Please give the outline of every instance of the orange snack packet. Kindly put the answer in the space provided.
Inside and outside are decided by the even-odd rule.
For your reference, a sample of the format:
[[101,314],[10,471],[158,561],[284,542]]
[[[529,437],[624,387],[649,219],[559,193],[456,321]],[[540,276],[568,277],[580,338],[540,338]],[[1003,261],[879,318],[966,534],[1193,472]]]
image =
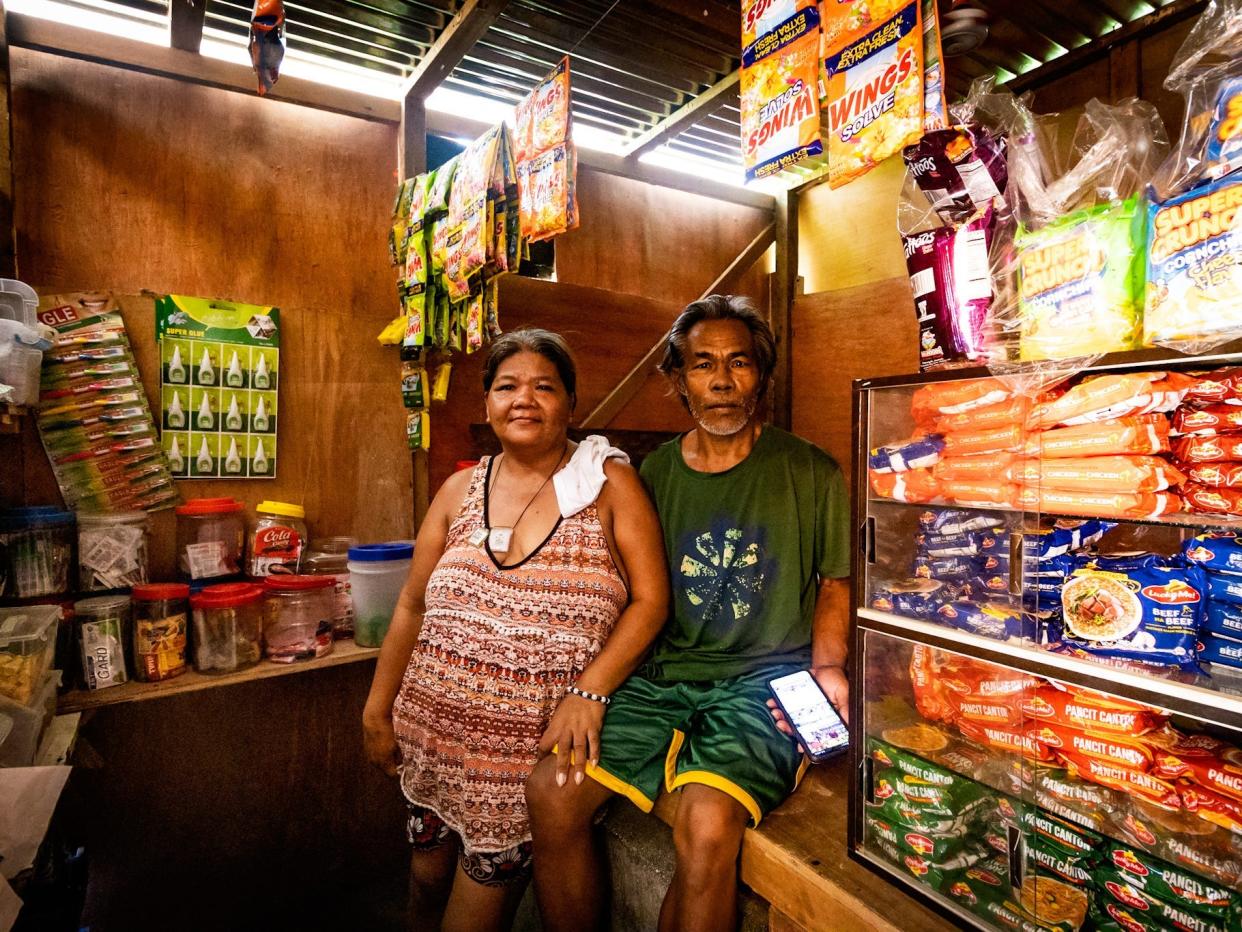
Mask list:
[[1037,741],[1020,729],[978,724],[973,722],[962,721],[957,723],[961,734],[969,740],[1009,753],[1015,753],[1033,761],[1053,762],[1056,758],[1051,749]]
[[1089,732],[1053,721],[1048,720],[1029,724],[1027,731],[1035,740],[1047,745],[1058,754],[1070,753],[1120,766],[1136,771],[1147,772],[1151,770],[1154,758],[1152,747],[1139,741],[1130,740],[1117,734]]
[[1077,490],[1064,490],[1026,486],[1015,486],[1019,489],[1017,506],[1050,514],[1066,514],[1119,519],[1125,518],[1146,519],[1183,511],[1182,498],[1175,493],[1167,491],[1136,493],[1114,492],[1092,492]]
[[870,484],[874,493],[881,497],[909,503],[924,503],[937,498],[940,494],[939,483],[934,479],[931,468],[921,468],[902,472],[880,473],[870,471]]
[[1010,452],[963,455],[943,458],[931,468],[936,482],[994,480],[998,477],[1007,477],[1016,462],[1016,455]]
[[1072,775],[1088,781],[1130,793],[1152,801],[1172,810],[1181,806],[1181,796],[1174,784],[1145,771],[1130,768],[1098,758],[1088,757],[1070,750],[1058,749],[1056,756],[1063,762]]
[[1014,482],[1045,488],[1068,490],[1110,492],[1149,492],[1162,491],[1181,484],[1186,479],[1185,475],[1168,461],[1155,456],[1135,455],[1106,456],[1054,459],[1027,459],[1015,461],[1007,476]]
[[921,412],[932,417],[955,414],[1000,403],[1011,397],[1013,393],[1003,382],[993,377],[952,382],[944,382],[925,385],[916,390],[912,398],[912,412],[917,420]]
[[1169,424],[1167,418],[1159,414],[1137,415],[1096,423],[1053,429],[1030,435],[1024,449],[1028,455],[1047,459],[1069,457],[1096,456],[1120,454],[1155,454],[1169,451]]
[[944,456],[960,456],[970,454],[1007,452],[1021,449],[1025,439],[1025,432],[1019,423],[1011,423],[1006,426],[954,433],[944,435]]
[[760,39],[744,52],[740,81],[741,137],[745,175],[748,182],[775,174],[824,151],[819,129],[819,48],[818,21],[814,9],[797,13],[798,28],[777,36],[775,43]]
[[1011,508],[1018,507],[1019,487],[1011,483],[1000,480],[950,480],[940,484],[941,494],[947,499],[961,505],[980,507],[996,507]]
[[1031,404],[1030,399],[1024,396],[1014,396],[998,403],[953,414],[946,414],[937,418],[934,423],[934,432],[943,434],[953,432],[974,431],[1020,424],[1026,421]]
[[1117,375],[1105,375],[1084,380],[1053,401],[1040,403],[1032,410],[1027,421],[1027,428],[1034,430],[1044,430],[1077,418],[1084,418],[1101,411],[1106,412],[1130,400],[1150,394],[1151,384],[1165,376],[1164,372],[1146,372]]
[[1242,834],[1242,803],[1236,798],[1219,793],[1201,785],[1183,781],[1180,786],[1182,804],[1187,811],[1194,812],[1207,821],[1225,828],[1236,834]]
[[1100,694],[1078,694],[1048,685],[1039,688],[1034,695],[1022,703],[1021,710],[1029,719],[1046,720],[1097,733],[1138,736],[1160,727],[1168,717],[1154,709],[1146,707],[1116,706],[1106,697],[1095,698]]

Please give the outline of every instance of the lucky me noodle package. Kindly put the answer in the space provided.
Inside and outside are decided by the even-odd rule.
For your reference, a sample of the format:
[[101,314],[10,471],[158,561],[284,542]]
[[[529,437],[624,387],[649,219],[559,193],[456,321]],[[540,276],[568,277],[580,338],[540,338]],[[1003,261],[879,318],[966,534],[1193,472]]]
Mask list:
[[743,54],[740,82],[740,98],[743,158],[747,181],[768,177],[823,151],[819,130],[819,46],[818,15],[814,7],[798,12],[790,19],[748,47]]
[[913,0],[882,24],[836,51],[828,42],[824,65],[827,81],[828,155],[830,187],[837,188],[868,172],[886,158],[917,142],[923,136],[923,41],[920,2]]

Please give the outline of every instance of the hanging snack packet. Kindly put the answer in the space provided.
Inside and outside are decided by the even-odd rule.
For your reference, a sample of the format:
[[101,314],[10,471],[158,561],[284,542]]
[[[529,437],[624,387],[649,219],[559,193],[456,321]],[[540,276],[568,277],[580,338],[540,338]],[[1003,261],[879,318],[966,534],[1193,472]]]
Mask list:
[[742,0],[742,50],[753,51],[752,47],[758,39],[768,36],[801,11],[815,9],[817,5],[816,0]]
[[801,11],[743,53],[740,90],[742,152],[747,181],[767,177],[824,151],[819,132],[819,49],[818,14],[813,7]]
[[570,161],[568,144],[562,143],[517,166],[522,236],[532,243],[545,240],[570,230],[569,203]]
[[941,42],[939,17],[936,0],[922,0],[922,9],[924,64],[923,78],[924,92],[924,131],[929,132],[945,129],[949,126],[949,117],[947,99],[945,94],[943,62],[944,58]]
[[566,55],[552,71],[539,82],[525,100],[527,106],[518,110],[518,121],[514,136],[516,149],[515,157],[518,162],[526,160],[566,141],[570,134],[570,81],[569,60]]
[[867,35],[902,11],[909,0],[837,0],[837,2],[821,4],[824,56],[833,54]]
[[1173,345],[1188,352],[1201,353],[1242,333],[1242,175],[1232,175],[1148,208],[1148,238],[1144,327],[1145,341],[1150,344]]
[[392,214],[392,224],[389,231],[388,242],[390,258],[394,265],[401,265],[405,260],[404,250],[405,248],[410,204],[416,179],[411,178],[403,181],[399,184],[394,202]]
[[411,411],[407,416],[407,442],[410,450],[428,450],[430,446],[430,421],[429,414],[425,411]]
[[903,150],[903,159],[918,188],[925,194],[932,208],[945,223],[961,222],[991,204],[992,200],[1004,193],[1007,182],[1004,139],[996,137],[981,127],[975,125],[954,127],[926,133],[921,140]]
[[1016,239],[1018,312],[1021,324],[1021,355],[1024,360],[1053,359],[1089,356],[1138,348],[1137,325],[1141,309],[1142,277],[1140,260],[1143,237],[1138,199],[1132,198],[1117,205],[1105,205],[1073,213],[1036,231],[1019,230]]
[[860,39],[834,53],[830,51],[824,63],[827,81],[829,184],[835,189],[866,173],[888,157],[917,142],[923,134],[923,40],[919,0],[912,0],[896,15]]
[[404,408],[414,410],[424,410],[427,406],[426,372],[422,367],[414,363],[408,362],[402,364],[401,377],[401,388]]

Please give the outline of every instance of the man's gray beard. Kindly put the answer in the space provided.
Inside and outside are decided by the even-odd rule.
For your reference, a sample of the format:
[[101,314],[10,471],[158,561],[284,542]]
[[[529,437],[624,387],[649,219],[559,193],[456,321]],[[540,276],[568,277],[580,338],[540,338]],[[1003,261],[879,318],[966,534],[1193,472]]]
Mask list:
[[723,421],[719,415],[715,415],[711,424],[707,422],[706,417],[709,412],[707,406],[700,406],[694,401],[687,398],[690,412],[698,427],[710,434],[716,436],[730,436],[739,432],[749,423],[755,412],[758,402],[758,398],[751,398],[736,417]]

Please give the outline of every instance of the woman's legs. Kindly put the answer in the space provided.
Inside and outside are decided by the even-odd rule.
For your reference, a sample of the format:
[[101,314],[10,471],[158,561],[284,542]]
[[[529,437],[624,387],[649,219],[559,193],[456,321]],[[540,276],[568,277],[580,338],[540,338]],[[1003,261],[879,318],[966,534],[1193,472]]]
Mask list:
[[431,849],[416,849],[412,852],[409,877],[409,896],[407,910],[407,929],[411,932],[433,932],[440,927],[450,895],[458,860],[459,842],[454,835]]
[[529,880],[526,875],[509,879],[504,882],[482,883],[476,880],[459,863],[452,881],[452,889],[440,928],[441,932],[506,932],[510,929]]

